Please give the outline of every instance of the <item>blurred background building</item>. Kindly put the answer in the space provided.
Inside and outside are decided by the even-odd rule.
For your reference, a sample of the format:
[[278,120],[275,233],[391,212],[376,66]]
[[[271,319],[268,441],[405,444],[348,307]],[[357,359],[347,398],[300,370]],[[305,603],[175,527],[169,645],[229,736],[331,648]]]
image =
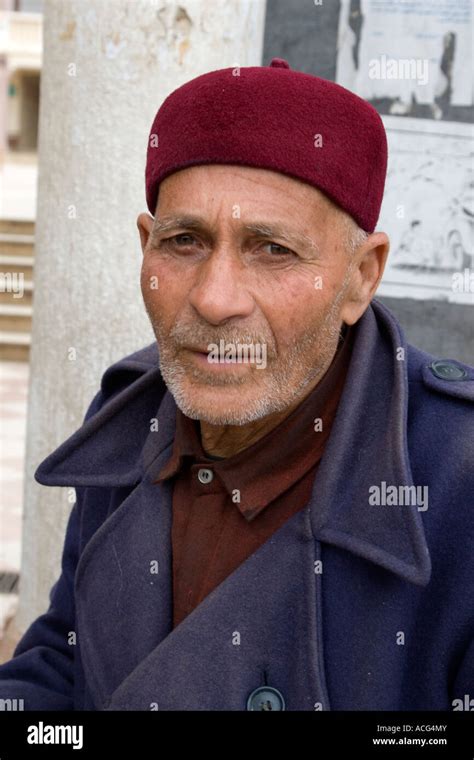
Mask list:
[[66,521],[73,502],[69,489],[42,488],[32,478],[38,463],[79,426],[104,369],[115,360],[154,339],[141,303],[138,277],[141,254],[135,224],[136,214],[145,209],[144,170],[146,143],[152,118],[165,96],[181,84],[206,71],[230,66],[267,65],[274,56],[287,59],[291,67],[337,81],[368,100],[382,114],[389,141],[389,164],[385,199],[378,226],[391,238],[390,262],[378,295],[399,318],[410,342],[436,355],[474,364],[473,306],[474,302],[473,232],[474,226],[472,24],[472,0],[432,0],[428,13],[424,0],[255,0],[44,0],[0,0],[0,661],[7,658],[26,625],[46,608],[49,589],[57,577]]
[[20,299],[6,289],[2,289],[0,307],[0,359],[28,359],[32,309],[34,234],[34,223],[36,212],[37,160],[40,78],[42,63],[42,3],[38,0],[3,0],[3,8],[0,14],[0,269],[4,275],[23,275],[26,294]]
[[21,520],[22,516],[27,394],[33,294],[34,231],[36,213],[38,128],[41,66],[42,62],[42,0],[2,0],[0,9],[0,293],[0,638],[6,623],[17,608],[21,556]]

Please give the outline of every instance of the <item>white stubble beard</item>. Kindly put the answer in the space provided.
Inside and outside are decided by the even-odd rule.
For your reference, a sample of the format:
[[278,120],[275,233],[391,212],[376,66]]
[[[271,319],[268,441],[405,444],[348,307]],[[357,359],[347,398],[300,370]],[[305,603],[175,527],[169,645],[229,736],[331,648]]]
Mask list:
[[[271,414],[283,411],[295,402],[312,382],[319,381],[330,365],[339,341],[341,324],[338,315],[340,303],[345,294],[350,272],[348,271],[342,285],[325,314],[321,325],[307,332],[290,346],[288,353],[272,371],[275,358],[275,350],[269,352],[271,358],[264,370],[253,367],[247,372],[214,374],[194,367],[184,366],[179,357],[180,352],[173,340],[173,333],[176,329],[176,324],[169,335],[164,335],[160,324],[149,314],[159,347],[161,375],[176,404],[187,417],[216,425],[234,425],[241,426],[258,420]],[[241,407],[229,406],[216,408],[216,403],[211,400],[207,403],[202,401],[202,385],[219,388],[233,387],[238,389],[250,386],[255,378],[259,379],[254,385],[257,390],[255,395],[242,401]],[[308,358],[316,341],[320,348],[316,362]],[[199,339],[193,340],[188,327],[186,336],[192,345],[198,345]],[[240,344],[250,342],[240,337]],[[294,373],[299,379],[295,382]],[[234,341],[225,339],[226,343]]]

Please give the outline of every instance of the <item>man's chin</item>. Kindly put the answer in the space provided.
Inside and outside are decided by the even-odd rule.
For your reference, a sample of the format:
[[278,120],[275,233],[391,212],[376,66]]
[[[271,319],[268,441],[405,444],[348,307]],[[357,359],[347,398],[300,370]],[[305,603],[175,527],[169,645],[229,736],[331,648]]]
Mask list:
[[185,392],[181,389],[170,390],[178,407],[188,417],[215,425],[245,425],[253,419],[258,419],[261,415],[258,410],[262,407],[262,403],[246,401],[245,392],[240,388],[228,386],[209,386],[201,389],[194,388],[192,392]]
[[258,371],[251,376],[252,370],[239,370],[235,373],[227,372],[211,377],[198,370],[189,370],[181,365],[162,363],[161,368],[163,379],[178,408],[188,417],[218,426],[230,425],[241,426],[257,421],[273,413],[282,411],[292,400],[280,390],[277,394],[275,387],[271,387],[264,377],[259,377]]
[[251,420],[236,413],[231,410],[221,414],[216,414],[215,410],[203,409],[197,409],[193,407],[180,407],[182,412],[188,417],[217,427],[232,426],[242,426],[249,423]]
[[219,386],[193,385],[191,389],[185,382],[166,384],[177,406],[187,417],[218,426],[230,425],[241,426],[258,420],[272,412],[267,394],[263,390],[256,396],[255,387],[247,391],[241,386]]

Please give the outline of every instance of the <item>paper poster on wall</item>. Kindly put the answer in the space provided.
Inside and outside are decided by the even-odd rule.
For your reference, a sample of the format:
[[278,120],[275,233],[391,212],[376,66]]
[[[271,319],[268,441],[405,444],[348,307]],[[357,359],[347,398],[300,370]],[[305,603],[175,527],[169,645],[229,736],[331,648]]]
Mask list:
[[474,97],[472,25],[473,5],[471,0],[341,0],[339,18],[336,63],[336,81],[376,105],[381,113],[471,122]]
[[336,81],[372,103],[382,115],[387,132],[389,158],[385,195],[377,228],[388,232],[391,242],[391,251],[379,294],[388,296],[441,299],[463,303],[474,303],[474,159],[473,138],[472,11],[472,0],[341,0],[338,27],[338,43],[336,57]]
[[432,298],[474,304],[474,158],[472,126],[457,123],[390,117],[383,117],[389,145],[389,157],[384,198],[377,228],[386,231],[390,238],[391,247],[385,274],[379,289],[380,295],[420,298]]

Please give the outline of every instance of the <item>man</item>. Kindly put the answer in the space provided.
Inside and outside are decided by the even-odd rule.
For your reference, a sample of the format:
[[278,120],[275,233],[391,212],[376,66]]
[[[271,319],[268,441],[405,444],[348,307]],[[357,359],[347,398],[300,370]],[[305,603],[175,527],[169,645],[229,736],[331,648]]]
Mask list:
[[76,487],[77,501],[69,518],[60,577],[51,590],[51,606],[24,634],[11,661],[0,667],[0,697],[24,699],[25,709],[82,710],[465,710],[474,687],[472,464],[474,369],[454,360],[439,359],[408,345],[394,316],[373,298],[390,248],[386,233],[374,232],[383,193],[387,157],[385,133],[380,117],[368,104],[335,83],[291,70],[285,61],[275,58],[270,66],[212,71],[176,89],[162,105],[151,128],[146,175],[148,213],[137,218],[143,252],[142,295],[158,341],[107,369],[81,428],[42,463],[35,474],[41,484]]

